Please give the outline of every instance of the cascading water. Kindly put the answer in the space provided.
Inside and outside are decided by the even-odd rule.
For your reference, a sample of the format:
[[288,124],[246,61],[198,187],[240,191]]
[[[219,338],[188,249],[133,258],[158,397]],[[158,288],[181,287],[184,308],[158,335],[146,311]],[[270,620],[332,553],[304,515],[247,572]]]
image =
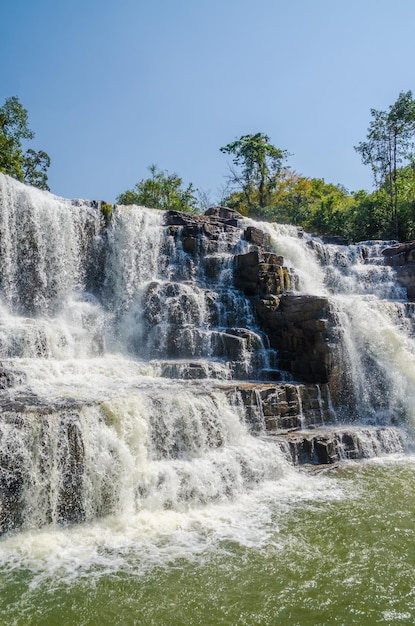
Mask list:
[[[257,322],[251,299],[233,285],[233,258],[257,248],[241,234],[250,221],[190,222],[172,212],[169,225],[163,212],[139,207],[115,207],[110,226],[106,228],[97,203],[66,200],[26,187],[0,174],[0,255],[2,266],[0,285],[0,400],[1,530],[37,528],[51,523],[90,521],[108,514],[170,509],[179,510],[212,502],[229,501],[268,481],[277,481],[293,472],[280,448],[264,437],[253,437],[248,428],[250,418],[259,434],[277,426],[273,410],[278,403],[282,412],[281,423],[290,428],[308,424],[301,386],[279,393],[254,388],[251,405],[246,399],[252,381],[270,375],[286,381],[290,374],[279,370],[277,356]],[[404,297],[384,267],[371,262],[375,247],[336,248],[299,238],[295,229],[262,224],[259,228],[271,235],[272,246],[297,271],[302,291],[326,295],[337,286],[338,319],[342,322],[344,351],[361,411],[359,417],[376,421],[390,422],[404,411],[413,395],[411,373],[404,359],[413,350],[399,303],[384,305],[375,294],[380,279],[383,298]],[[325,423],[321,387],[317,383],[313,403],[317,421]],[[359,300],[350,294],[355,283]],[[235,387],[235,381],[242,381],[242,392]],[[368,299],[368,285],[374,286]],[[267,396],[268,408],[261,406]]]
[[[263,346],[260,336],[245,327],[254,320],[246,299],[228,284],[231,252],[241,246],[239,232],[219,243],[213,251],[204,250],[207,267],[200,266],[165,232],[163,212],[137,207],[116,207],[110,229],[105,230],[99,208],[92,203],[66,201],[24,186],[0,175],[2,211],[1,252],[5,269],[1,290],[0,344],[2,399],[0,442],[2,512],[0,522],[2,531],[39,527],[52,523],[91,520],[111,513],[180,507],[232,498],[264,480],[276,479],[283,474],[286,463],[275,447],[250,437],[239,406],[234,406],[227,392],[211,385],[214,378],[229,380],[235,371],[246,375],[252,368],[253,351],[245,345]],[[172,381],[158,376],[187,376],[191,378],[209,377],[201,384]]]
[[[345,362],[349,364],[352,384],[357,403],[360,418],[372,423],[402,422],[406,419],[413,429],[415,422],[415,370],[413,366],[415,351],[411,313],[407,303],[406,292],[397,282],[393,269],[382,262],[381,250],[388,246],[389,242],[367,242],[349,247],[355,260],[351,263],[338,262],[326,265],[327,287],[334,292],[339,314],[344,330]],[[347,260],[347,253],[341,256]]]
[[[291,227],[256,223],[227,213],[193,217],[136,207],[115,207],[110,225],[106,227],[97,202],[68,201],[23,185],[0,174],[0,534],[0,622],[22,626],[66,624],[156,624],[168,626],[278,623],[312,625],[316,623],[401,623],[415,617],[412,589],[413,558],[407,544],[414,531],[413,459],[404,455],[403,429],[390,426],[401,420],[413,431],[415,398],[413,309],[392,270],[381,261],[381,242],[346,246],[325,245]],[[394,453],[365,465],[321,473],[319,463],[365,458]],[[315,463],[315,472],[298,470],[292,463]]]
[[393,268],[385,265],[382,251],[394,242],[369,241],[353,245],[322,244],[320,240],[306,235],[299,240],[293,227],[264,224],[260,227],[270,234],[274,245],[285,258],[287,264],[293,264],[300,278],[300,288],[303,292],[327,295],[335,307],[342,336],[342,369],[347,372],[348,381],[343,396],[344,407],[338,407],[340,417],[347,421],[361,421],[374,424],[406,422],[413,428],[415,424],[415,345],[412,307],[408,307],[406,291],[398,282]]

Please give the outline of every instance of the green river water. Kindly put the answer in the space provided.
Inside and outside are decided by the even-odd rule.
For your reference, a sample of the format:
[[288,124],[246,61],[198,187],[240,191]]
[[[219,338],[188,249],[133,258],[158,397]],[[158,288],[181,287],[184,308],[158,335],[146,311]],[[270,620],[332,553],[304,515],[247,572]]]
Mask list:
[[9,626],[80,626],[129,625],[157,626],[214,625],[247,626],[284,625],[415,624],[415,458],[407,457],[349,465],[322,474],[294,473],[277,486],[269,484],[235,504],[224,503],[195,511],[144,513],[133,518],[111,518],[89,526],[45,530],[6,537],[0,542],[0,623]]

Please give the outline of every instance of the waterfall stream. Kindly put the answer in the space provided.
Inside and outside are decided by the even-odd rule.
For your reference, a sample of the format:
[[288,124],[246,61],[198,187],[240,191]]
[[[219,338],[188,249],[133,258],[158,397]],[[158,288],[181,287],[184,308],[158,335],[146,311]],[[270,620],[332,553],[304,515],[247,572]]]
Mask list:
[[[296,482],[295,473],[282,447],[265,436],[254,436],[249,421],[254,413],[258,432],[263,435],[269,414],[260,407],[264,392],[254,388],[255,408],[240,400],[253,381],[271,380],[290,381],[290,374],[278,365],[278,354],[257,322],[251,299],[233,284],[233,260],[236,254],[248,254],[255,246],[242,236],[244,227],[252,225],[271,236],[272,247],[298,275],[300,292],[331,297],[342,332],[344,362],[351,376],[360,414],[349,419],[388,426],[400,422],[415,423],[415,382],[413,322],[405,303],[405,291],[397,285],[392,269],[380,264],[380,244],[362,244],[352,247],[324,245],[306,236],[300,239],[295,228],[244,221],[215,232],[185,236],[181,223],[167,226],[165,213],[141,207],[115,207],[110,225],[105,227],[98,203],[66,200],[26,186],[0,174],[0,463],[1,531],[28,530],[69,522],[90,522],[107,516],[171,510],[179,513],[194,507],[233,502],[270,483]],[[296,407],[300,426],[307,424],[303,388],[298,384],[284,406]],[[318,421],[325,424],[322,386],[316,381],[314,405]],[[372,438],[367,449],[377,449]]]
[[303,239],[297,239],[294,227],[262,224],[262,228],[271,235],[274,245],[285,258],[286,263],[296,268],[300,278],[300,289],[305,292],[329,296],[336,310],[342,334],[343,359],[342,367],[347,370],[351,378],[351,388],[347,389],[348,394],[352,392],[356,399],[356,416],[347,416],[348,404],[345,400],[346,410],[345,419],[352,420],[357,419],[367,423],[407,422],[412,430],[415,425],[415,332],[413,307],[407,302],[406,289],[399,285],[393,268],[385,265],[381,251],[395,242],[368,241],[353,245],[322,244],[319,239],[305,235]]

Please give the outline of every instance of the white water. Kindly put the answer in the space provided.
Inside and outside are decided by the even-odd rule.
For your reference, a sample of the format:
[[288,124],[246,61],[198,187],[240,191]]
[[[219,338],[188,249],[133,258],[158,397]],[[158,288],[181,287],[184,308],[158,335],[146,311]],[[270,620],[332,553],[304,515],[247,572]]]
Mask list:
[[[164,236],[162,212],[136,207],[117,207],[108,236],[109,253],[105,271],[98,280],[90,268],[104,243],[99,210],[84,201],[72,203],[32,189],[0,176],[5,244],[2,249],[6,264],[10,269],[0,312],[0,359],[11,383],[3,393],[3,414],[0,431],[8,503],[14,522],[27,531],[68,519],[90,521],[108,514],[136,515],[144,511],[180,510],[215,502],[230,502],[264,482],[281,478],[287,471],[287,463],[275,446],[250,437],[239,407],[232,406],[228,394],[206,381],[202,384],[159,378],[161,363],[147,358],[167,356],[178,341],[183,342],[190,357],[207,359],[215,350],[224,350],[220,325],[213,333],[210,328],[210,316],[223,317],[224,278],[230,253],[220,251],[222,292],[216,313],[208,310],[207,298],[217,298],[216,294],[189,281],[199,268]],[[19,254],[26,239],[25,218],[31,219],[33,233],[30,268],[25,266]],[[249,358],[236,334],[233,348],[242,360]],[[42,271],[41,300],[37,298],[35,278],[40,264]],[[227,364],[213,361],[208,371],[226,372]],[[245,298],[242,307],[235,306],[238,321],[247,307]],[[151,316],[152,330],[148,334],[145,316]],[[96,295],[90,294],[88,280]],[[14,272],[19,265],[19,280]]]
[[398,285],[393,268],[383,265],[381,251],[393,242],[365,242],[351,246],[323,245],[307,236],[299,240],[295,227],[264,223],[259,226],[270,235],[277,254],[283,255],[287,266],[295,268],[300,278],[300,289],[307,293],[329,296],[336,309],[342,333],[344,351],[342,367],[350,374],[357,403],[357,415],[348,415],[347,420],[358,420],[372,423],[385,423],[407,421],[411,428],[415,428],[415,345],[413,319],[406,314],[406,290]]
[[[329,497],[340,497],[322,478],[305,478],[292,469],[276,445],[251,436],[244,422],[243,409],[211,379],[200,382],[161,379],[164,359],[187,372],[190,360],[223,380],[253,371],[253,354],[237,331],[248,328],[249,342],[261,345],[248,300],[230,287],[232,253],[249,248],[237,238],[220,242],[216,253],[219,270],[216,279],[169,237],[164,237],[163,212],[136,207],[117,207],[105,242],[99,210],[87,202],[71,202],[24,186],[0,175],[1,221],[0,364],[13,378],[12,384],[2,392],[3,412],[0,431],[3,465],[7,475],[11,456],[19,459],[19,526],[24,532],[3,542],[5,559],[36,567],[77,569],[80,563],[100,562],[103,567],[115,567],[112,552],[137,545],[153,559],[161,558],[164,536],[176,537],[166,543],[165,550],[197,550],[207,537],[229,538],[258,545],[262,540],[271,500],[280,499],[282,507],[291,500]],[[393,313],[374,294],[370,300],[350,295],[351,289],[342,286],[334,300],[342,316],[347,357],[361,401],[362,418],[378,421],[379,409],[373,410],[372,377],[367,355],[375,362],[374,373],[381,372],[388,392],[380,418],[387,423],[394,411],[411,416],[415,389],[414,346],[404,323],[397,324]],[[298,272],[302,291],[324,295],[332,293],[326,274],[306,240],[298,239],[293,229],[260,225],[271,234],[276,251]],[[62,533],[56,525],[64,520],[85,522]],[[368,271],[357,254],[355,276],[365,276]],[[105,273],[98,270],[104,246],[108,251]],[[175,361],[175,350],[179,344],[186,358]],[[343,273],[340,269],[334,282],[343,286]],[[235,329],[231,344],[227,328]]]

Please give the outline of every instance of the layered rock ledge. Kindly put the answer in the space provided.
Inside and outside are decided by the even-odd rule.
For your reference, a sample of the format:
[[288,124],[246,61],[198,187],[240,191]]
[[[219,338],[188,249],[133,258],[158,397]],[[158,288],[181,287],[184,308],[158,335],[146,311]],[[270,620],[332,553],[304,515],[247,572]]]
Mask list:
[[284,435],[276,434],[274,438],[289,459],[296,465],[330,465],[341,461],[366,459],[389,454],[397,454],[405,452],[407,445],[407,434],[401,429],[394,427],[334,426],[322,427],[314,430],[290,432]]

